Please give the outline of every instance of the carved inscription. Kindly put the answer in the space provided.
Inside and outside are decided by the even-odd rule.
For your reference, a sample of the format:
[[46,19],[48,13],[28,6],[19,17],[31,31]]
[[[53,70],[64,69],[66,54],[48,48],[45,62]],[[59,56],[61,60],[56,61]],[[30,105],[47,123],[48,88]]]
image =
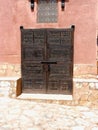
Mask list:
[[37,30],[35,31],[34,32],[34,42],[37,47],[39,46],[37,45],[41,46],[44,46],[45,40],[45,36],[46,38],[45,34],[45,30]]
[[43,60],[43,48],[42,50],[40,49],[36,49],[33,47],[34,48],[30,47],[25,47],[24,49],[24,53],[23,57],[24,55],[24,60],[28,61],[29,60],[34,60],[32,61],[37,60]]
[[29,29],[25,30],[22,30],[22,44],[27,45],[32,45],[33,43],[33,31]]
[[54,31],[48,31],[47,37],[47,41],[48,43],[54,45],[52,44],[56,45],[60,44],[61,37],[60,36],[60,32],[58,31],[52,30]]

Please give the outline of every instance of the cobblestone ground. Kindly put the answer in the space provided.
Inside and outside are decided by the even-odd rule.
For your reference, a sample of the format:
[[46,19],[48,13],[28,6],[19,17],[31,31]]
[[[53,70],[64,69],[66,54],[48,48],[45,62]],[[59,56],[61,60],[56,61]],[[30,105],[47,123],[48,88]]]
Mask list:
[[35,102],[27,100],[12,99],[4,97],[0,97],[0,130],[98,130],[98,109],[96,109],[80,106],[68,106],[56,104],[42,103]]

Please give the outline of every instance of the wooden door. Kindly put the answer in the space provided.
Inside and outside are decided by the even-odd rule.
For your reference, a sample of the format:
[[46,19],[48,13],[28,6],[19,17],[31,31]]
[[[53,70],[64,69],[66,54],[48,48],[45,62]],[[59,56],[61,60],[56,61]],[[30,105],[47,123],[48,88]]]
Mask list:
[[22,91],[25,92],[37,93],[41,93],[66,94],[70,94],[72,91],[72,80],[73,60],[73,29],[71,28],[67,29],[21,29],[21,39],[22,43],[21,50],[22,48],[21,59],[22,81]]

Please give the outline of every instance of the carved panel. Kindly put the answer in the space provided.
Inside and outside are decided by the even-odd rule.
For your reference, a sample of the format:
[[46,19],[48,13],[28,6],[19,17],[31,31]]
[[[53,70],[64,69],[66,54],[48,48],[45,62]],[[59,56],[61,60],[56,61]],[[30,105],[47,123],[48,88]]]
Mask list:
[[24,29],[21,31],[22,35],[22,77],[23,91],[29,89],[30,91],[31,92],[36,93],[34,92],[41,93],[60,93],[67,94],[71,93],[72,87],[72,77],[73,51],[73,45],[72,41],[73,31],[72,29],[30,29],[32,30],[26,29]]

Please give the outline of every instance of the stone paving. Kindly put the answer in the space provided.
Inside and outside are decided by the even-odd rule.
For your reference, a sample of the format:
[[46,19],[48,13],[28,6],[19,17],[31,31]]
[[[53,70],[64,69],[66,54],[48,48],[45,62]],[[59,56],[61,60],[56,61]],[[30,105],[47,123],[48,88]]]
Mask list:
[[98,109],[91,108],[84,106],[69,106],[57,104],[52,104],[40,102],[33,101],[27,100],[13,99],[6,97],[0,97],[0,130],[98,130]]

